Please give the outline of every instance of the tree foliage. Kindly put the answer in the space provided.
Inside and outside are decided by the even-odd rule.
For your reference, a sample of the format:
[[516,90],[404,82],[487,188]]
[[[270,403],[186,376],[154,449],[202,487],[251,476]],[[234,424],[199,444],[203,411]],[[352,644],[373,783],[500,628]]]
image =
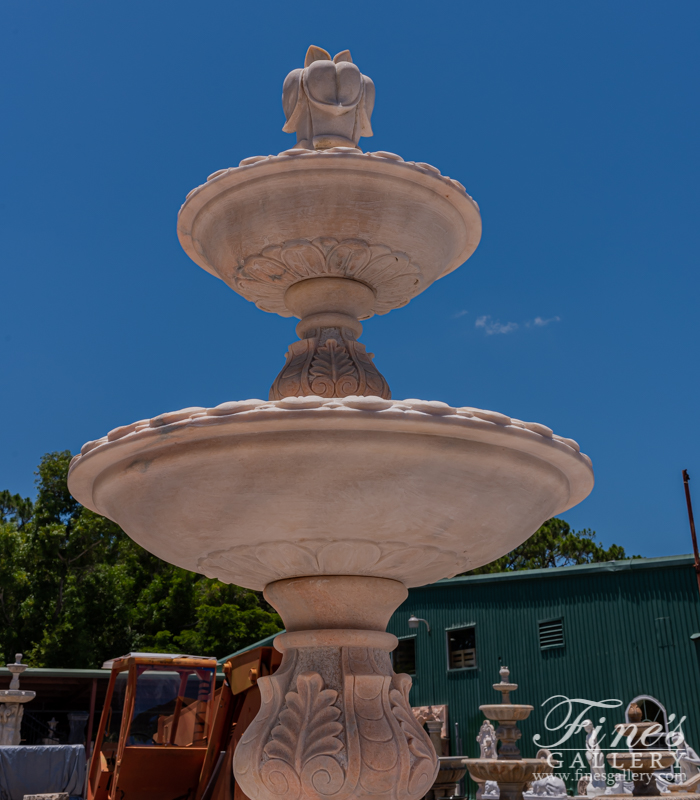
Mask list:
[[517,570],[546,568],[618,560],[627,558],[624,548],[613,543],[607,550],[595,540],[597,534],[588,528],[577,532],[572,531],[568,523],[558,518],[552,518],[544,523],[535,534],[514,550],[493,562],[465,574],[478,574],[493,573]]
[[36,501],[0,491],[0,647],[6,661],[21,651],[32,666],[88,668],[98,666],[106,659],[136,650],[222,656],[282,629],[280,618],[258,593],[197,575],[162,561],[133,542],[115,523],[84,508],[69,493],[66,480],[71,454],[67,451],[45,454],[38,468]]

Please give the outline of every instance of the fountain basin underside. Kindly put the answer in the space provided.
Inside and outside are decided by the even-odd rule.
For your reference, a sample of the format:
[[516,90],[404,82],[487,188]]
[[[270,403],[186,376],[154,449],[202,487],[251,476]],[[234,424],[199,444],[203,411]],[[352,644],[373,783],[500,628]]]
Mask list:
[[237,167],[220,171],[189,194],[179,214],[178,235],[185,252],[200,266],[263,310],[292,317],[283,297],[288,286],[305,279],[331,275],[356,279],[371,287],[376,297],[370,315],[401,307],[439,278],[456,269],[472,255],[481,237],[481,220],[478,207],[460,184],[446,177],[431,165],[411,163],[389,153],[364,154],[357,150],[342,147],[323,152],[291,150],[276,156],[247,158]]
[[129,535],[148,550],[184,568],[255,589],[284,578],[313,574],[366,575],[396,579],[408,586],[422,585],[487,563],[517,547],[547,519],[580,502],[594,486],[590,462],[572,441],[553,436],[545,426],[517,421],[500,414],[419,401],[388,401],[371,397],[336,399],[305,397],[274,402],[252,401],[225,404],[213,409],[187,409],[113,430],[107,437],[87,444],[71,465],[69,489],[83,505],[117,522]]

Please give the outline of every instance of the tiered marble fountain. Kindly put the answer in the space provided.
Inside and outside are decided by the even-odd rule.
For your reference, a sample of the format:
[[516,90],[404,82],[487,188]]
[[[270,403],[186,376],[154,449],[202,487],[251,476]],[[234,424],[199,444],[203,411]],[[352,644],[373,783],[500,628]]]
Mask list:
[[230,401],[213,408],[188,408],[125,425],[85,445],[70,467],[69,486],[80,503],[113,520],[147,550],[182,567],[263,592],[285,621],[286,632],[275,640],[285,659],[276,675],[259,679],[263,707],[235,751],[234,770],[241,789],[253,800],[312,798],[421,798],[437,773],[437,754],[408,707],[409,676],[393,674],[389,655],[398,640],[384,630],[391,614],[407,596],[407,589],[486,564],[522,543],[542,522],[585,499],[594,485],[590,461],[572,440],[556,436],[544,425],[522,422],[500,413],[419,400],[392,400],[387,383],[358,339],[364,320],[402,306],[470,258],[482,235],[479,208],[461,185],[428,164],[409,162],[389,152],[363,153],[357,146],[360,136],[370,136],[375,87],[344,52],[334,56],[312,46],[303,69],[294,70],[284,82],[285,131],[298,133],[296,146],[277,155],[245,158],[238,167],[220,170],[189,194],[179,214],[178,234],[185,251],[197,264],[265,311],[299,319],[284,368],[272,385],[269,400]]
[[533,709],[532,705],[519,705],[510,703],[510,693],[518,688],[517,684],[509,682],[510,673],[507,667],[501,667],[500,671],[501,681],[492,687],[501,694],[501,703],[483,705],[479,707],[487,719],[497,721],[496,738],[502,742],[496,759],[488,758],[466,759],[465,763],[470,774],[475,781],[482,784],[491,780],[498,784],[501,800],[522,800],[523,791],[536,774],[547,774],[552,772],[552,766],[543,758],[520,758],[520,751],[516,743],[522,737],[517,723],[528,718]]
[[6,665],[12,676],[8,690],[0,690],[0,746],[10,746],[19,745],[21,741],[21,726],[24,710],[24,704],[34,699],[37,694],[33,691],[20,689],[20,675],[29,667],[21,662],[22,654],[16,654],[16,661]]
[[622,770],[629,774],[634,785],[632,794],[636,796],[659,796],[660,792],[653,773],[669,767],[674,763],[675,757],[673,751],[654,749],[660,733],[663,737],[663,727],[657,722],[642,722],[642,711],[634,702],[629,708],[628,713],[629,722],[615,725],[615,729],[626,738],[629,748],[629,752],[619,751],[609,753],[605,758],[614,769]]

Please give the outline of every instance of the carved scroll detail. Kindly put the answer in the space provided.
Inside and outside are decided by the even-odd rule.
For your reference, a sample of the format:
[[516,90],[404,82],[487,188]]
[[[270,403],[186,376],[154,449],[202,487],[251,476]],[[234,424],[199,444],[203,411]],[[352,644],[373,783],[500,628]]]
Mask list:
[[304,239],[290,241],[267,247],[260,253],[248,257],[233,272],[231,279],[235,289],[262,310],[288,317],[292,315],[284,303],[285,291],[293,284],[306,279],[323,276],[335,276],[353,279],[371,286],[376,294],[375,313],[382,314],[406,304],[420,292],[423,281],[421,269],[410,261],[409,256],[381,244],[371,244],[361,239],[347,239],[340,241],[330,237],[320,237],[311,241]]
[[323,795],[334,794],[341,789],[345,780],[345,773],[337,761],[331,758],[345,747],[338,737],[344,727],[337,721],[341,712],[334,704],[338,695],[337,691],[324,688],[324,681],[318,673],[307,672],[297,676],[296,691],[288,692],[285,698],[286,705],[263,751],[268,758],[261,771],[264,780],[273,786],[277,786],[279,776],[284,776],[287,785],[294,788],[303,786],[307,793]]
[[346,800],[359,796],[381,796],[387,800],[420,800],[431,786],[437,774],[438,761],[428,737],[412,715],[408,700],[411,681],[408,676],[393,674],[387,652],[354,646],[350,647],[324,647],[322,660],[338,689],[327,688],[323,677],[317,672],[300,671],[298,664],[316,661],[315,647],[300,660],[298,649],[286,649],[281,669],[275,675],[259,679],[263,704],[259,715],[242,738],[235,754],[234,769],[241,788],[253,800]]

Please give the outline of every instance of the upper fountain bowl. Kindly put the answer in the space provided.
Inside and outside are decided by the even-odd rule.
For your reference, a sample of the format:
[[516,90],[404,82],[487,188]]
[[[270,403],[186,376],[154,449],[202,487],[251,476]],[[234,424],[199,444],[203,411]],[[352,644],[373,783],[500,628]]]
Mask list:
[[517,547],[549,518],[582,501],[593,488],[591,463],[574,441],[555,436],[546,426],[518,421],[499,413],[416,400],[395,401],[372,397],[325,398],[309,396],[266,402],[260,400],[226,403],[214,408],[191,408],[114,429],[104,438],[86,444],[71,465],[68,481],[71,492],[83,505],[115,521],[144,548],[179,566],[256,590],[283,578],[318,575],[365,575],[398,580],[410,587],[436,581],[486,564]]
[[532,705],[496,703],[498,704],[488,704],[479,706],[479,708],[487,719],[500,722],[513,721],[522,721],[528,718],[534,708]]
[[407,162],[390,152],[364,153],[353,147],[336,147],[320,151],[296,148],[274,156],[258,156],[243,160],[238,167],[221,170],[211,175],[206,183],[190,192],[179,213],[178,236],[185,251],[200,266],[262,309],[288,317],[296,314],[285,302],[285,294],[290,285],[315,277],[346,277],[368,285],[374,293],[374,303],[363,318],[401,307],[440,278],[459,267],[475,250],[481,237],[481,220],[478,207],[459,182],[441,175],[438,169],[424,163]]

